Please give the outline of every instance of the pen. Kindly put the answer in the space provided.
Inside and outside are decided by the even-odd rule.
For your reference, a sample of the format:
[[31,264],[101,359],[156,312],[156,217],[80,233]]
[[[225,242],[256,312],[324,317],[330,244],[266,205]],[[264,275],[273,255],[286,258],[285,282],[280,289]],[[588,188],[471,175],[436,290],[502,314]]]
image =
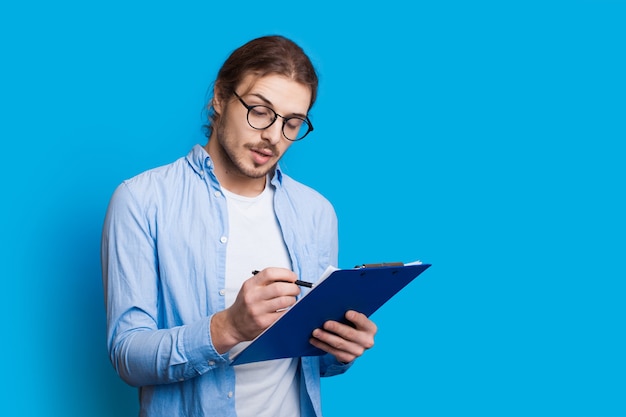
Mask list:
[[355,268],[374,268],[381,267],[400,266],[404,266],[404,263],[400,262],[387,262],[385,263],[365,264],[360,265],[356,265]]
[[[294,283],[299,286],[310,288],[312,288],[314,284],[310,282],[300,280],[296,280]],[[254,275],[258,274],[261,271],[257,270],[253,270],[252,273]]]

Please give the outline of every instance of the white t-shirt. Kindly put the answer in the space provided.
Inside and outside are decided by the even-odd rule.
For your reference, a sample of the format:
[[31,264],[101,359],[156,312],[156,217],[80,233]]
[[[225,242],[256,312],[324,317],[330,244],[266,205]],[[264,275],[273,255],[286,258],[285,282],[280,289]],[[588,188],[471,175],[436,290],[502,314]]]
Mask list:
[[[243,282],[252,276],[252,270],[261,270],[267,267],[282,267],[291,269],[291,263],[274,210],[274,192],[267,178],[265,190],[257,197],[247,197],[236,195],[222,188],[227,201],[229,221],[229,235],[226,260],[225,297],[226,307],[232,305]],[[291,417],[300,416],[298,359],[279,359],[275,360],[239,365],[235,367],[236,382],[235,391],[235,405],[238,417],[254,416]],[[232,354],[244,348],[250,342],[243,342],[231,349]]]

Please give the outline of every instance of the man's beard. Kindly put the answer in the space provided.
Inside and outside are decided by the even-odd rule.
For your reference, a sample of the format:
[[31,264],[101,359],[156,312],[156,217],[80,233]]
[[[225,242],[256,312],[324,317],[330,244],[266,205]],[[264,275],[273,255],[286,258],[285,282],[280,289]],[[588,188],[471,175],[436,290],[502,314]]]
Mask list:
[[[238,174],[252,178],[262,178],[266,176],[268,172],[273,171],[276,165],[274,164],[265,168],[250,168],[242,161],[242,157],[237,157],[237,149],[241,149],[232,146],[232,141],[229,141],[228,137],[224,132],[225,130],[223,126],[219,126],[216,130],[216,139],[222,152],[223,161],[230,171],[234,171]],[[266,148],[271,149],[273,155],[278,155],[278,150],[273,146],[264,143],[256,145],[259,148]],[[255,146],[249,145],[243,147],[249,149]]]

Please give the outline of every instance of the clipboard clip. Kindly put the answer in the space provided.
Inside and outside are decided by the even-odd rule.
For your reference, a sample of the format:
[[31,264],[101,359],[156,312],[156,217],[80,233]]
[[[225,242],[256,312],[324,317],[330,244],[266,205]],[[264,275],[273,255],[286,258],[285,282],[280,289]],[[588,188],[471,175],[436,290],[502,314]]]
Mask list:
[[366,264],[356,265],[355,268],[376,268],[385,267],[400,266],[404,266],[404,262],[385,262],[381,263],[376,263]]

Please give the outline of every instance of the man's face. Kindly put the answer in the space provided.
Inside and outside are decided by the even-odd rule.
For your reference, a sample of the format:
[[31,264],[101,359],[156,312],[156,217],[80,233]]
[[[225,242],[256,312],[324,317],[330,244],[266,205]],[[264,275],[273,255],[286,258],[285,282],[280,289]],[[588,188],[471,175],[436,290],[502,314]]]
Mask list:
[[[220,125],[216,127],[215,134],[209,142],[209,153],[214,157],[218,156],[228,178],[228,182],[263,178],[276,164],[292,143],[284,137],[282,131],[283,119],[279,117],[272,125],[263,130],[254,129],[247,122],[247,108],[233,95],[225,102],[214,103],[215,109],[221,116]],[[273,74],[259,78],[248,75],[236,89],[237,94],[243,99],[248,106],[263,105],[272,109],[278,114],[285,117],[296,115],[302,116],[307,114],[311,97],[310,88],[283,76]]]

